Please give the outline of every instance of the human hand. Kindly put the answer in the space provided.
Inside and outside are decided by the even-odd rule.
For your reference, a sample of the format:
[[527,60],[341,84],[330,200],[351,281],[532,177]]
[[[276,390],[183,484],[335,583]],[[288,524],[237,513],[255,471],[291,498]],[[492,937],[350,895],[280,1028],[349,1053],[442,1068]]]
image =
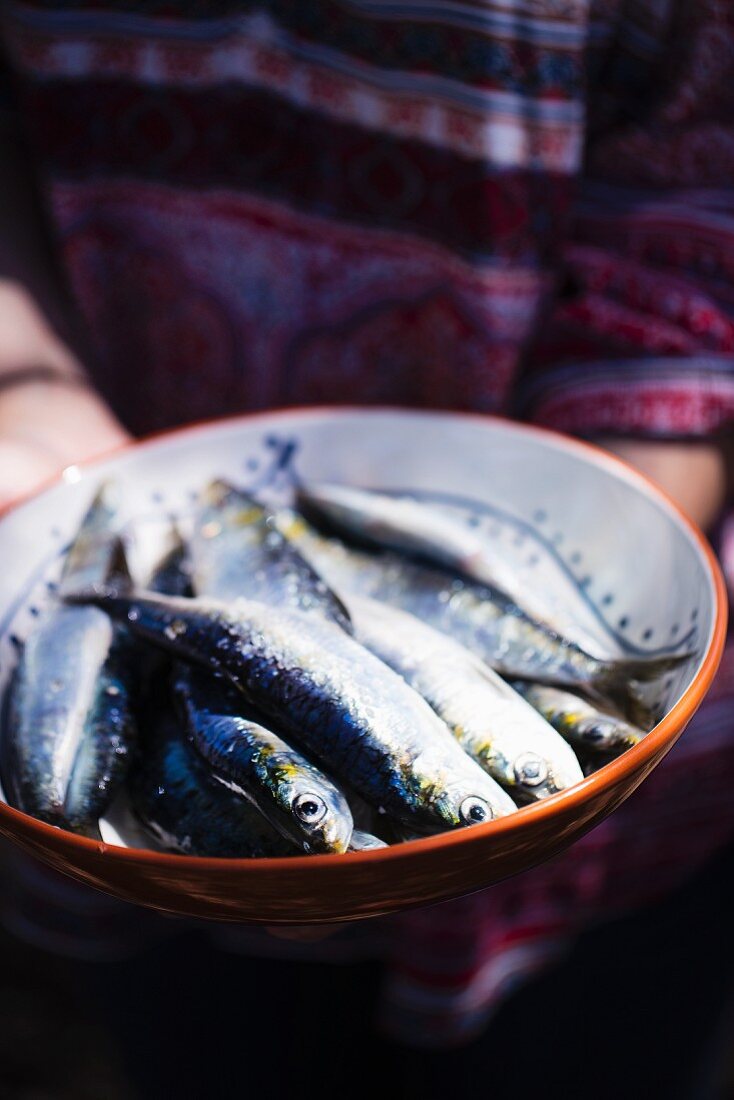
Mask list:
[[82,385],[65,381],[26,381],[0,392],[0,507],[35,489],[67,466],[120,446],[128,439],[127,434],[95,393]]
[[85,381],[82,370],[73,354],[52,330],[29,294],[16,283],[0,279],[0,506],[34,489],[68,465],[119,446],[127,440],[127,434],[101,400]]
[[654,481],[678,503],[684,512],[706,531],[716,521],[725,503],[728,477],[732,472],[726,468],[732,456],[722,444],[707,441],[671,442],[610,438],[600,440],[600,445],[613,452]]

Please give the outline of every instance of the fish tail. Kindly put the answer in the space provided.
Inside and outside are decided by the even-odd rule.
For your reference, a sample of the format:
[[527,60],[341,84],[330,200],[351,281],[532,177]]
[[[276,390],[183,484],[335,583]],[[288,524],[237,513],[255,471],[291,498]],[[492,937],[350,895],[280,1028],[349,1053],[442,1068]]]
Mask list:
[[637,658],[626,658],[602,663],[599,670],[594,677],[591,685],[595,693],[617,705],[629,720],[644,729],[649,729],[655,720],[652,709],[643,701],[635,690],[635,684],[649,683],[658,679],[693,658],[694,654],[689,652],[675,654],[671,653],[657,657]]
[[108,531],[115,520],[118,511],[120,500],[120,489],[118,484],[110,480],[102,482],[98,487],[83,518],[80,530],[87,530],[96,529],[103,532]]
[[133,587],[133,580],[130,570],[125,545],[121,536],[115,536],[112,543],[110,562],[106,578],[106,583],[120,593],[128,593]]
[[61,581],[62,589],[104,581],[110,571],[112,559],[119,557],[119,537],[114,529],[117,513],[119,490],[116,484],[106,481],[98,489],[68,550],[64,564]]
[[65,602],[75,605],[89,605],[98,607],[115,622],[123,624],[130,633],[182,659],[218,671],[221,664],[218,650],[229,641],[231,628],[199,605],[195,599],[162,595],[145,590],[122,592],[113,586],[95,587],[64,594]]

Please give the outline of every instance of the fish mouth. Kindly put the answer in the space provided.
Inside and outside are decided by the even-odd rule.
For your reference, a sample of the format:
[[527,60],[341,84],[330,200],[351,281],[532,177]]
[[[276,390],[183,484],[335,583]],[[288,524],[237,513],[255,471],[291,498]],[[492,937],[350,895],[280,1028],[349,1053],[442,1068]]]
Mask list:
[[337,826],[327,831],[326,830],[313,834],[305,841],[304,846],[309,851],[315,854],[342,854],[348,851],[352,836],[353,828],[346,828]]
[[298,787],[294,793],[290,792],[287,802],[287,815],[291,822],[292,837],[305,852],[317,854],[341,853],[347,850],[353,829],[351,816],[347,819],[334,808],[327,793],[309,784]]
[[519,755],[515,760],[513,766],[514,779],[518,786],[530,790],[531,793],[540,788],[544,788],[553,782],[550,769],[546,760],[541,756],[534,752],[527,751]]
[[514,781],[513,788],[518,797],[525,803],[540,801],[573,785],[577,780],[572,778],[565,782],[554,770],[550,764],[545,758],[534,752],[525,752],[515,760],[513,768]]

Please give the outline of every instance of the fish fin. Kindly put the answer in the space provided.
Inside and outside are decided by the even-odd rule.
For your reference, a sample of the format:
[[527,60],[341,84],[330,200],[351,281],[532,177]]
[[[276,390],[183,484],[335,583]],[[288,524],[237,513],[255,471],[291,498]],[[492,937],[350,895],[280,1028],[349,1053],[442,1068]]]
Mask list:
[[615,698],[591,687],[584,690],[580,687],[568,688],[563,688],[586,699],[596,707],[605,712],[626,721],[645,733],[649,732],[657,723],[659,716],[653,706],[645,701],[637,691],[633,682],[629,682],[626,686],[626,694]]
[[150,591],[162,594],[189,596],[193,595],[191,587],[190,565],[187,546],[177,524],[173,522],[170,527],[167,537],[167,550],[154,566],[146,582],[146,586]]
[[626,719],[644,732],[649,732],[657,723],[660,717],[655,707],[644,700],[634,689],[634,685],[630,685],[626,710]]
[[110,567],[114,542],[119,537],[113,529],[116,520],[119,495],[119,487],[115,482],[104,481],[98,488],[68,549],[61,576],[61,590],[93,581],[102,581]]
[[115,536],[113,540],[109,565],[105,579],[106,584],[112,586],[119,593],[131,591],[134,584],[130,570],[124,542],[120,536]]
[[626,658],[604,662],[592,682],[594,692],[616,704],[630,721],[644,729],[649,729],[655,720],[653,712],[634,690],[633,683],[650,683],[695,657],[694,653],[686,652],[681,654],[670,653],[658,657],[636,658]]
[[114,521],[120,505],[120,488],[117,482],[110,480],[104,480],[99,485],[92,499],[82,522],[82,527],[96,526],[102,529],[107,529]]

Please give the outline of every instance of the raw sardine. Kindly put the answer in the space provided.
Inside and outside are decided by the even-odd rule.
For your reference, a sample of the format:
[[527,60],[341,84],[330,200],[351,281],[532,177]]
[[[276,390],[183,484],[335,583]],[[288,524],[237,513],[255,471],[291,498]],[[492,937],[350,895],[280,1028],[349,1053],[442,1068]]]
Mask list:
[[294,545],[284,538],[276,526],[274,514],[247,494],[221,481],[214,481],[202,494],[195,515],[190,547],[194,593],[228,602],[242,597],[272,604],[321,614],[349,630],[348,615],[344,607]]
[[624,707],[637,705],[630,692],[630,681],[651,681],[691,658],[691,654],[672,654],[654,658],[604,660],[591,656],[580,647],[529,616],[500,591],[390,551],[369,553],[349,548],[339,541],[321,536],[303,518],[285,510],[279,514],[278,525],[322,575],[326,583],[348,602],[350,595],[365,596],[405,610],[465,646],[506,677],[592,688],[596,693]]
[[133,809],[152,837],[166,849],[188,855],[227,857],[277,857],[297,854],[297,849],[280,835],[248,801],[226,789],[212,778],[206,765],[190,744],[174,716],[155,713],[155,728],[148,731],[147,750],[131,774],[129,788]]
[[547,685],[516,681],[513,686],[561,735],[573,745],[600,753],[618,753],[640,742],[645,735],[644,731],[632,725],[619,716],[600,709],[584,698],[572,692]]
[[[24,645],[5,701],[0,750],[0,770],[4,792],[10,804],[48,823],[91,835],[98,835],[97,824],[124,778],[136,730],[130,701],[131,657],[126,639],[97,608],[56,604],[43,614]],[[61,581],[62,591],[70,591],[78,584],[100,583],[120,567],[121,545],[109,526],[115,514],[105,486],[92,503],[68,555]]]
[[325,775],[260,721],[241,716],[245,701],[229,682],[188,666],[180,665],[174,683],[174,694],[195,747],[207,763],[214,778],[234,792],[250,800],[280,833],[307,852],[344,852],[349,845],[353,829],[352,815],[344,795]]
[[491,669],[461,645],[406,613],[370,600],[353,597],[349,605],[356,638],[399,674],[426,700],[452,731],[464,750],[490,774],[507,788],[516,800],[527,801],[540,799],[580,781],[583,775],[572,750],[548,723]]

